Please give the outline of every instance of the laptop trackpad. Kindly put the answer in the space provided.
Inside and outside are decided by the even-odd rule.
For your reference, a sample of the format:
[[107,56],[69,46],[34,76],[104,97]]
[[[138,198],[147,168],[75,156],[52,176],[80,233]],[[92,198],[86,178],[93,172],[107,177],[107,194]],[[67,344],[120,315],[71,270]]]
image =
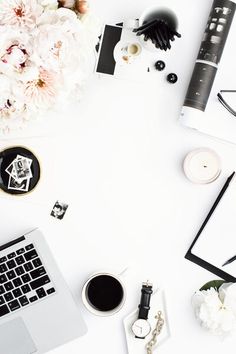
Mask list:
[[0,341],[1,353],[8,354],[31,354],[36,352],[36,348],[32,339],[21,317],[17,318],[0,325]]

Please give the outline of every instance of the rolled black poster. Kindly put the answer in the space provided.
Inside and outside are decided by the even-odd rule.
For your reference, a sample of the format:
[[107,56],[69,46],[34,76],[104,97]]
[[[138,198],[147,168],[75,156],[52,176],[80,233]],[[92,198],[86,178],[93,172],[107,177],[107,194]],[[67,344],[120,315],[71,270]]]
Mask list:
[[235,12],[236,6],[235,1],[223,0],[214,0],[203,37],[200,48],[191,79],[185,99],[184,107],[190,107],[204,112],[207,105],[208,100],[214,81],[227,38]]

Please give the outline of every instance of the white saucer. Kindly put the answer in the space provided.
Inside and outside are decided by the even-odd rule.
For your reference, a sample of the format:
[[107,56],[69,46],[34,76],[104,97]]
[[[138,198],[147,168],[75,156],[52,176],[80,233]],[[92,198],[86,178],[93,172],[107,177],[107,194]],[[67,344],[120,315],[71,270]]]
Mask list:
[[[127,66],[127,67],[133,63],[139,60],[142,54],[142,52],[139,54],[136,56],[129,55],[126,48],[127,48],[130,43],[125,42],[123,41],[119,41],[115,47],[113,53],[114,59],[119,66]],[[124,57],[127,57],[127,61],[124,60]],[[142,49],[141,47],[141,51],[142,51]],[[138,41],[137,42],[138,44]]]
[[150,324],[152,329],[150,334],[144,339],[136,339],[131,329],[132,325],[137,318],[138,314],[138,310],[136,309],[125,318],[123,322],[125,330],[127,345],[129,354],[146,354],[147,352],[146,347],[147,343],[151,340],[153,331],[156,325],[156,321],[155,316],[157,315],[158,311],[162,311],[162,316],[164,320],[164,325],[162,330],[160,334],[157,338],[157,343],[155,347],[153,347],[153,354],[158,349],[160,345],[170,337],[170,331],[168,321],[167,311],[166,307],[164,294],[163,290],[158,289],[152,296],[150,305],[151,307],[149,313],[148,320]]

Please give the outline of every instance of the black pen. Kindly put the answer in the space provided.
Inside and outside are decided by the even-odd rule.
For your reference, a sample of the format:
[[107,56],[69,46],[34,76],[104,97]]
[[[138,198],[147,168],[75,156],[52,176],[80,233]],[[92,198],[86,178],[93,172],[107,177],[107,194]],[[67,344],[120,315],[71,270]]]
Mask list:
[[225,262],[222,266],[222,267],[231,263],[236,260],[236,255],[234,256]]

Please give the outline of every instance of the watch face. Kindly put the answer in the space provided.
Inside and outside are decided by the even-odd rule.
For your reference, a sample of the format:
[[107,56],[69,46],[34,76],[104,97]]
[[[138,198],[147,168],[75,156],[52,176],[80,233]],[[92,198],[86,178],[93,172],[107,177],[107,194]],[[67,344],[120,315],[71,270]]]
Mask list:
[[137,319],[132,326],[132,330],[135,335],[136,336],[140,338],[144,338],[150,333],[151,329],[151,327],[148,321],[143,319]]

